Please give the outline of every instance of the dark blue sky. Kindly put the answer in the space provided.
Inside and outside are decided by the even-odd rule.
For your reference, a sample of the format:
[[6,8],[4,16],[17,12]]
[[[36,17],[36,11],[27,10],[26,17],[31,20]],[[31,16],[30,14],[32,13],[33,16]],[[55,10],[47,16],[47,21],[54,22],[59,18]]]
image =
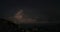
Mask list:
[[[1,0],[0,3],[1,3],[0,6],[0,17],[5,17],[13,15],[16,11],[15,12],[16,8],[20,8],[24,9],[29,13],[33,14],[34,15],[40,15],[41,14],[42,15],[55,16],[56,18],[55,14],[56,16],[56,10],[59,15],[59,11],[60,3],[59,5],[60,2],[55,0]],[[31,13],[31,11],[32,11],[32,12]]]

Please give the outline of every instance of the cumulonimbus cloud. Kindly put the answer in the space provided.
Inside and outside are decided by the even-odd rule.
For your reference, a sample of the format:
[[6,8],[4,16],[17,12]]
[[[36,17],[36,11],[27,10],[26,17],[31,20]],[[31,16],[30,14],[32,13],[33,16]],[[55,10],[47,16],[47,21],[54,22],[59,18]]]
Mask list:
[[23,10],[21,10],[17,12],[13,17],[9,17],[11,21],[12,20],[15,24],[27,23],[32,23],[36,21],[36,19],[34,18],[28,18],[28,16],[23,13]]
[[[25,23],[23,24],[27,24],[31,23],[29,24],[34,23],[47,23],[49,22],[44,20],[49,20],[47,19],[43,17],[44,18],[39,19],[39,21],[36,19],[41,18],[39,17],[32,17],[34,18],[27,16],[29,15],[27,15],[23,13],[25,11],[21,10],[17,12],[13,17],[9,17],[9,20],[16,24],[20,24]],[[40,22],[41,19],[43,20],[41,21]]]

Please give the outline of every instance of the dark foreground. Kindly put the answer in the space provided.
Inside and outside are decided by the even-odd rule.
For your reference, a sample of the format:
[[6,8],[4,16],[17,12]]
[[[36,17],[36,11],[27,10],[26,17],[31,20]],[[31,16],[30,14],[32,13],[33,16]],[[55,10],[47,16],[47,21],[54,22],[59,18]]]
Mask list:
[[54,23],[50,23],[40,24],[23,24],[17,25],[4,19],[0,19],[0,32],[58,32],[60,28],[60,24],[58,23],[59,24]]

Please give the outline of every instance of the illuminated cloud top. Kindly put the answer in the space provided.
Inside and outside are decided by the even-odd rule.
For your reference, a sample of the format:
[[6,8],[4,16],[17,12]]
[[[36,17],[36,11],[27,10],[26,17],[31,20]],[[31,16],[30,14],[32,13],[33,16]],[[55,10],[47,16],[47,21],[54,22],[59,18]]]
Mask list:
[[22,10],[18,11],[13,17],[9,17],[9,19],[13,21],[13,22],[17,24],[26,23],[27,24],[28,23],[32,23],[36,21],[37,20],[33,17],[34,18],[30,18],[22,12],[24,11]]

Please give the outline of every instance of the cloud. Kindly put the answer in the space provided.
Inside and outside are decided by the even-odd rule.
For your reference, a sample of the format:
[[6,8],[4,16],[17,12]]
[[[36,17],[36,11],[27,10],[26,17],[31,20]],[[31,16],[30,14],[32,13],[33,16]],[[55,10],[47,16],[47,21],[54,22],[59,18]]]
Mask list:
[[36,19],[34,18],[28,18],[28,16],[23,13],[25,11],[21,10],[17,12],[13,17],[9,17],[10,21],[12,18],[12,21],[16,24],[27,23],[25,24],[29,23],[32,23],[36,21]]

